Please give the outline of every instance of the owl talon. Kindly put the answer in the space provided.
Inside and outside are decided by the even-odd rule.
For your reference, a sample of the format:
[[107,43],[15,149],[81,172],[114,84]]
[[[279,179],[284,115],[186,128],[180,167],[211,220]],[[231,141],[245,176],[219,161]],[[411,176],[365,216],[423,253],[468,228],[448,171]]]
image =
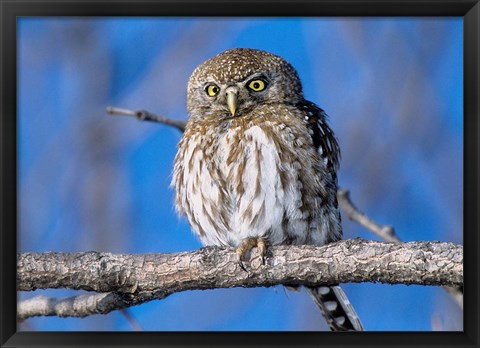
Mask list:
[[265,266],[266,244],[266,240],[259,238],[250,238],[243,240],[237,248],[236,251],[238,258],[238,262],[241,268],[246,271],[245,266],[243,262],[247,253],[255,247],[259,248],[259,252],[261,259],[261,264]]
[[244,264],[243,260],[239,257],[237,261],[238,263],[238,264],[243,271],[248,272]]
[[263,239],[258,239],[257,242],[257,246],[259,250],[259,252],[261,259],[261,264],[264,265],[265,265],[266,247],[266,241]]

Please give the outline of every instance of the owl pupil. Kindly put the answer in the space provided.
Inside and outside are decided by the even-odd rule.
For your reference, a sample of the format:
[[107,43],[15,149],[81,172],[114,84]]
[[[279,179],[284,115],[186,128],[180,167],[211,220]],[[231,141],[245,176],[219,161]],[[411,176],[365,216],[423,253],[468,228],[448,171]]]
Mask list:
[[214,85],[208,85],[206,88],[206,92],[209,96],[213,97],[217,95],[220,90],[220,88],[218,86]]
[[260,84],[257,82],[255,82],[253,86],[255,89],[256,89],[260,88]]

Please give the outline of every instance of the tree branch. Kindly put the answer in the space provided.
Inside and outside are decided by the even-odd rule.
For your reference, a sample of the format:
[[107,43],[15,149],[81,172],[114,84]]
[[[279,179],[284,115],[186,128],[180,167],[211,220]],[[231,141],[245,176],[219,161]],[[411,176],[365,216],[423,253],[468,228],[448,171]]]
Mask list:
[[[358,223],[387,242],[402,242],[395,234],[394,228],[392,226],[388,225],[381,226],[372,220],[355,206],[351,200],[349,190],[339,188],[337,191],[337,198],[341,207],[349,219]],[[461,287],[457,287],[443,286],[443,288],[452,298],[459,307],[463,309],[463,292]]]
[[83,289],[107,294],[83,295],[73,298],[54,300],[43,298],[33,298],[30,303],[25,301],[19,305],[19,319],[37,315],[83,316],[97,313],[105,313],[167,296],[173,293],[187,290],[220,288],[270,286],[279,284],[292,285],[311,285],[356,282],[379,282],[393,284],[412,284],[457,286],[463,284],[463,247],[450,243],[431,242],[387,243],[352,239],[321,246],[277,246],[269,248],[265,266],[261,264],[260,258],[255,248],[247,272],[241,269],[233,250],[210,247],[191,252],[164,254],[115,254],[94,252],[76,253],[26,253],[18,255],[17,270],[17,289],[23,291],[51,288]]
[[372,220],[355,206],[351,200],[349,190],[340,188],[337,191],[337,198],[340,205],[349,219],[358,223],[378,236],[384,240],[388,242],[400,242],[400,240],[395,234],[394,228],[392,226],[388,225],[381,226]]
[[[36,296],[26,300],[20,301],[17,306],[17,320],[21,321],[31,317],[40,316],[77,317],[81,318],[96,314],[107,314],[113,311],[120,310],[136,305],[138,305],[149,301],[162,299],[168,296],[161,290],[153,292],[139,292],[135,294],[136,295],[117,292],[86,294],[71,297],[61,298],[52,298],[44,296]],[[137,324],[133,329],[140,330]]]
[[115,115],[132,116],[137,118],[138,120],[145,121],[143,120],[154,122],[161,123],[172,126],[176,128],[182,132],[185,130],[186,122],[169,118],[164,116],[153,114],[145,110],[139,110],[135,111],[123,108],[115,107],[107,107],[106,110],[108,114]]

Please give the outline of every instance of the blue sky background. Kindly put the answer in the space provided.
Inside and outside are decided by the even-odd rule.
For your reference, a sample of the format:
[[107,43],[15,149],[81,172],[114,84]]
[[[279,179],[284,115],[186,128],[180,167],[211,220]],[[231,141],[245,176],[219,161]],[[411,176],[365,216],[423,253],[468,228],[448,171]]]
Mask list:
[[[104,110],[109,105],[146,110],[179,119],[186,119],[186,84],[193,69],[203,61],[229,48],[246,47],[263,49],[282,56],[296,67],[303,82],[306,98],[316,103],[330,115],[330,123],[339,139],[342,155],[339,185],[350,190],[355,204],[379,223],[393,225],[402,241],[435,240],[463,243],[463,195],[463,35],[461,18],[69,18],[31,18],[18,18],[18,86],[19,251],[103,251],[119,253],[174,252],[198,249],[201,245],[189,230],[188,222],[176,216],[173,206],[173,192],[169,187],[172,167],[180,132],[170,127],[123,117],[108,116]],[[178,293],[128,310],[143,330],[323,330],[327,327],[305,291],[289,292],[278,286],[272,288],[207,290]],[[372,284],[343,284],[367,331],[463,330],[462,312],[441,288],[434,287]],[[19,325],[19,330],[133,330],[124,314],[114,313],[84,318],[33,318]],[[379,238],[343,217],[344,237]],[[80,292],[62,290],[38,291],[20,294],[20,299],[38,295],[71,296]]]

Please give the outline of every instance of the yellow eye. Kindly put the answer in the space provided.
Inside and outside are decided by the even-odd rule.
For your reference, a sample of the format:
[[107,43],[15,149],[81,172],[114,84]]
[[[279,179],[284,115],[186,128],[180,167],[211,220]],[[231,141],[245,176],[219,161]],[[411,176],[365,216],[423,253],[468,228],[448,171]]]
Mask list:
[[248,88],[256,92],[258,92],[264,90],[266,87],[266,82],[260,79],[256,79],[251,81],[248,84]]
[[220,89],[217,85],[211,84],[206,87],[206,91],[209,96],[213,97],[217,95],[219,93]]

